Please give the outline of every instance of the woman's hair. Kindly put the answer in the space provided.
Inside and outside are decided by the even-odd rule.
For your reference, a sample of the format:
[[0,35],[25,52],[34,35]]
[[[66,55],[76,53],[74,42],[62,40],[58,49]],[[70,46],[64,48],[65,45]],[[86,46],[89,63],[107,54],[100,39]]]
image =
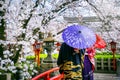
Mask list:
[[60,48],[59,55],[57,63],[58,65],[62,63],[64,62],[62,61],[66,61],[67,59],[67,61],[71,60],[71,56],[72,56],[74,52],[74,48],[73,48],[69,46],[65,43],[62,43],[61,47]]

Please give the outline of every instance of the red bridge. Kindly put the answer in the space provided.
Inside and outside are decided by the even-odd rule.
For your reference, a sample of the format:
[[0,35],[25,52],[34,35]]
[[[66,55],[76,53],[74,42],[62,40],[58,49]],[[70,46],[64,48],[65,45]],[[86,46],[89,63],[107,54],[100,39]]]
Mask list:
[[51,73],[59,70],[59,67],[54,67],[56,68],[53,68],[49,70],[38,75],[31,79],[34,80],[38,80],[42,78],[42,79],[47,80],[61,80],[64,76],[64,74],[60,74],[53,77],[50,77],[50,75]]

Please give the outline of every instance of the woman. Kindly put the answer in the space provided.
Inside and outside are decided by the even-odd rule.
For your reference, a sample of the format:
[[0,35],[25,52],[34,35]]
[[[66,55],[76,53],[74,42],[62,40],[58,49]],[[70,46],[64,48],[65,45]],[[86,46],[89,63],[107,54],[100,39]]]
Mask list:
[[59,53],[58,60],[57,59],[57,64],[60,68],[60,73],[64,73],[64,80],[82,80],[82,65],[80,64],[82,64],[81,60],[82,62],[81,57],[84,52],[84,50],[81,50],[73,48],[69,46],[65,43],[64,42],[61,46]]
[[85,53],[84,56],[84,66],[82,74],[83,76],[83,80],[94,80],[93,75],[93,74],[95,67],[95,60],[94,62],[95,51],[94,47],[90,47],[92,48],[87,48]]

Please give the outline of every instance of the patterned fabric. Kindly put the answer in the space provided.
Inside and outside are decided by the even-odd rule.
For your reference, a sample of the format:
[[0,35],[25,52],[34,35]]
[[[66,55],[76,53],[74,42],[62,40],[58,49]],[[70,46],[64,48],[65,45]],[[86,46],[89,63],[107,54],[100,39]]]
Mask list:
[[89,56],[90,61],[92,64],[92,69],[94,72],[95,66],[95,62],[94,58],[95,54],[95,48],[93,47],[89,47],[91,48],[87,48],[86,51],[88,54],[88,58]]
[[84,66],[82,74],[83,76],[83,80],[93,80],[93,75],[92,64],[89,59],[87,54],[86,56],[85,54],[84,61]]
[[81,57],[81,64],[83,70],[84,67],[84,57],[85,49],[81,49],[80,51]]
[[82,74],[83,76],[83,80],[93,80],[94,78],[93,79],[93,74],[95,67],[95,63],[94,59],[95,53],[95,48],[93,47],[89,48],[88,49],[87,47],[86,52],[84,56],[84,66]]
[[74,48],[71,47],[64,43],[61,45],[61,47],[59,52],[58,61],[57,59],[57,64],[60,68],[60,73],[64,72],[64,79],[67,80],[82,80],[82,70],[81,63],[83,66],[83,62],[80,61],[82,61],[81,58],[82,55],[80,54],[83,54],[84,50],[80,50],[80,53],[76,53],[74,52]]
[[73,65],[73,62],[72,61],[69,61],[65,62],[65,63],[61,65],[61,67],[62,65],[61,70],[64,71],[64,79],[65,79],[69,80],[68,79],[72,80],[70,79],[75,80],[82,80],[82,72],[81,65]]

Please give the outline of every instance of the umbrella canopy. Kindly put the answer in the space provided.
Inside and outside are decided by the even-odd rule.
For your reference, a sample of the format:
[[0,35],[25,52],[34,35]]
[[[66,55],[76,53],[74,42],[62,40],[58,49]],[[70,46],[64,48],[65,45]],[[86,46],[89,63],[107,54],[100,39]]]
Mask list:
[[102,37],[97,34],[96,35],[96,40],[95,45],[94,43],[95,48],[100,48],[101,49],[106,47],[106,43],[102,38]]
[[94,43],[95,45],[96,37],[93,31],[87,27],[78,25],[72,25],[70,26],[69,26],[65,29],[64,30],[62,34],[62,37],[65,43],[74,48],[82,49],[87,48],[93,46]]

